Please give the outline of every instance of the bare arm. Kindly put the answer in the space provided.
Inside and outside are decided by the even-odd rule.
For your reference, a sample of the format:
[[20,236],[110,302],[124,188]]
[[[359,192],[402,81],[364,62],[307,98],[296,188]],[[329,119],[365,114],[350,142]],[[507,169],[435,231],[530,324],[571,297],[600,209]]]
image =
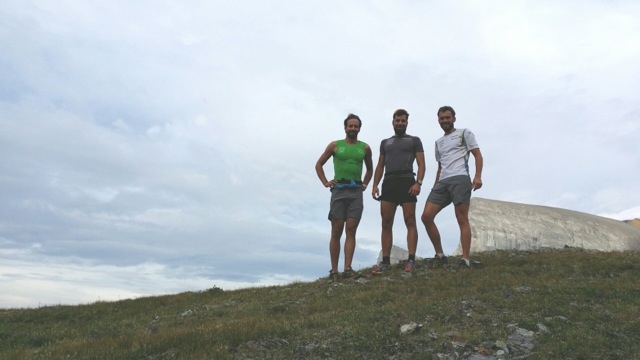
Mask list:
[[[417,153],[416,154],[416,161],[418,166],[417,177],[418,180],[423,180],[423,179],[425,175],[425,161],[424,152],[419,152]],[[419,195],[421,189],[421,185],[416,182],[410,187],[409,192],[410,194],[415,196]]]
[[365,190],[371,179],[373,174],[372,153],[372,151],[368,144],[367,146],[366,144],[365,151],[365,156],[364,161],[366,169],[365,175],[363,179],[363,191]]
[[315,168],[318,177],[322,183],[326,187],[333,187],[336,183],[336,179],[327,180],[325,173],[323,169],[324,164],[334,155],[337,146],[337,142],[333,141],[327,147],[316,163]]
[[474,191],[481,188],[483,184],[481,178],[483,167],[483,157],[479,148],[475,148],[477,149],[470,150],[475,159],[475,175],[472,182],[472,187]]
[[372,195],[374,199],[377,199],[380,195],[378,186],[382,178],[384,170],[384,163],[385,157],[381,154],[380,154],[377,165],[375,171],[373,180],[374,184],[372,188]]
[[434,183],[434,188],[435,186],[439,180],[439,179],[441,172],[442,167],[441,162],[438,161],[438,167]]

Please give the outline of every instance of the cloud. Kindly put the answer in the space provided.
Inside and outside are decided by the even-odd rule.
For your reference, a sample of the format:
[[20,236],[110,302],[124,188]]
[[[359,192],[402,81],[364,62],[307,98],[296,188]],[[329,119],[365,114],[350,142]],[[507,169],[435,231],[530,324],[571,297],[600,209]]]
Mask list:
[[[343,137],[342,119],[351,111],[364,119],[360,138],[371,145],[376,162],[380,141],[392,135],[391,113],[402,106],[411,112],[408,133],[421,136],[426,152],[428,185],[437,172],[431,144],[442,134],[434,115],[439,105],[452,105],[458,113],[457,126],[474,130],[485,158],[484,187],[473,196],[561,207],[596,214],[622,214],[640,204],[637,186],[640,152],[633,145],[639,134],[638,44],[640,7],[634,2],[610,2],[593,0],[576,7],[544,1],[535,5],[509,2],[418,3],[413,1],[352,3],[338,2],[309,3],[245,1],[221,4],[206,2],[149,4],[117,2],[62,5],[58,2],[5,2],[0,5],[0,143],[0,250],[5,260],[20,253],[3,271],[0,293],[6,294],[2,306],[28,306],[132,297],[213,286],[250,286],[324,276],[328,268],[328,193],[317,180],[313,166],[328,142]],[[366,193],[355,261],[357,267],[371,266],[376,259],[380,238],[379,204]],[[452,209],[445,209],[437,218],[447,252],[455,250],[459,235]],[[417,255],[426,257],[434,251],[422,227]],[[404,247],[406,232],[399,214],[394,230],[395,243]],[[424,187],[416,212],[420,215],[428,189]],[[62,276],[48,277],[44,265],[49,266]],[[60,297],[69,293],[84,294],[76,299]],[[91,283],[76,279],[85,272]],[[36,294],[33,285],[48,291]]]
[[635,207],[623,210],[617,213],[607,213],[599,214],[599,216],[609,217],[610,218],[618,220],[627,220],[640,219],[640,206],[635,206]]
[[100,301],[114,301],[147,296],[178,293],[188,291],[201,291],[214,287],[230,290],[243,287],[281,284],[310,279],[286,274],[264,274],[255,281],[248,282],[241,279],[228,280],[211,278],[207,270],[196,266],[169,267],[158,263],[143,263],[132,266],[113,266],[96,264],[90,261],[74,258],[58,259],[54,263],[49,257],[40,257],[44,262],[36,265],[32,260],[25,261],[9,259],[2,255],[5,266],[0,273],[3,283],[3,292],[0,296],[0,307],[32,307],[63,304],[84,304]]

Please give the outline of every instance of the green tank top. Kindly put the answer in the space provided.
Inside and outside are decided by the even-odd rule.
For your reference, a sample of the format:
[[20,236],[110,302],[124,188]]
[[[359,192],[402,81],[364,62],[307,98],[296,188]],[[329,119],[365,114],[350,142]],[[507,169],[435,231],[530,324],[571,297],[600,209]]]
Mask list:
[[333,157],[334,171],[335,175],[333,176],[338,180],[343,179],[361,181],[363,162],[366,151],[364,142],[358,140],[357,144],[351,145],[347,144],[345,140],[338,140],[337,142],[336,151]]

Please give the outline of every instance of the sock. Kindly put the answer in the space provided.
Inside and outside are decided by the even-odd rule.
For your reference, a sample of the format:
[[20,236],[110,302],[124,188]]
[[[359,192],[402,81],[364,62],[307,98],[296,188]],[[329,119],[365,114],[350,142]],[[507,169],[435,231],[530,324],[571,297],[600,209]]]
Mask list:
[[436,256],[438,259],[441,259],[445,257],[444,253],[437,253]]
[[390,264],[390,256],[383,256],[382,263],[386,264]]
[[465,261],[466,265],[469,266],[470,266],[470,260],[468,259],[464,259],[464,258],[461,260]]
[[415,254],[409,254],[408,261],[413,262],[415,262]]

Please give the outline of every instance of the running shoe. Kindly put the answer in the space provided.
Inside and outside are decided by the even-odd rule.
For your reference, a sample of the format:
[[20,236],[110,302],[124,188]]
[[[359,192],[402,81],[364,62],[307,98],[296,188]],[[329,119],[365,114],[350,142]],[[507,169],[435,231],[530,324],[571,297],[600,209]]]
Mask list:
[[469,260],[469,261],[468,265],[467,262],[463,259],[461,259],[459,263],[459,268],[464,269],[472,269],[481,267],[481,263],[478,261],[473,260]]
[[408,273],[412,272],[415,270],[416,266],[414,261],[411,261],[407,260],[405,264],[405,268],[404,271]]
[[433,259],[429,261],[430,267],[431,268],[445,268],[449,259],[445,256],[443,255],[441,256],[435,255]]
[[357,278],[361,276],[360,273],[359,273],[355,271],[350,267],[346,269],[345,270],[342,275],[342,278],[346,279],[350,279]]
[[376,275],[381,274],[392,269],[390,264],[386,264],[381,262],[373,267],[372,272],[373,275]]

